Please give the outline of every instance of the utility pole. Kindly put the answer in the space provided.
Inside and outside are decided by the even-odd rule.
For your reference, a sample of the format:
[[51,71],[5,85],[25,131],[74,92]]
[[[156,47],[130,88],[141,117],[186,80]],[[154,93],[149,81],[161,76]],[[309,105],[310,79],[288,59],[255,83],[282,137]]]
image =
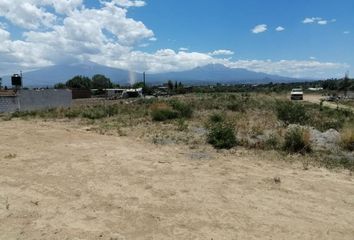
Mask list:
[[143,72],[143,96],[145,97],[146,83],[146,74],[147,73]]
[[23,84],[23,77],[22,70],[20,72],[21,82],[21,86],[20,86],[22,90]]
[[146,87],[146,74],[147,73],[143,72],[143,79],[144,87]]

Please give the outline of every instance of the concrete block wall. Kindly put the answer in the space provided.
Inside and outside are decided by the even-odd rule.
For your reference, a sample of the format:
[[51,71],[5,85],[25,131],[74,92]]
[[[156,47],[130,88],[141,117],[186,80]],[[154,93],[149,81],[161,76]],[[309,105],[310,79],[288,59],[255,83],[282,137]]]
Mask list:
[[46,109],[50,108],[63,107],[70,107],[72,100],[72,94],[70,90],[44,89],[46,90],[22,90],[18,92],[18,95],[20,103],[20,111],[28,111]]
[[16,96],[10,97],[0,96],[0,112],[14,112],[18,110],[21,111],[29,111],[47,109],[51,108],[64,107],[70,107],[72,100],[72,94],[70,90],[65,90],[45,89],[43,90],[21,90],[17,92]]
[[0,96],[0,112],[13,112],[17,111],[19,104],[19,99],[15,96]]

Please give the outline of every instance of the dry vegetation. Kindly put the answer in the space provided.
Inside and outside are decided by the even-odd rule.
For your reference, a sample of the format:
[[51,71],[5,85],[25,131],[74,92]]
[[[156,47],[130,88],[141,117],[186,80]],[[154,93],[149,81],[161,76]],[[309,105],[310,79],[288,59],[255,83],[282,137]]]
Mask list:
[[[184,144],[194,148],[210,143],[219,149],[230,149],[237,146],[250,149],[275,150],[285,153],[291,153],[312,154],[313,164],[328,167],[339,167],[354,168],[354,158],[352,153],[354,114],[348,110],[339,110],[323,107],[310,103],[296,103],[288,101],[284,95],[241,93],[243,94],[225,93],[192,94],[163,99],[144,99],[112,101],[96,100],[80,101],[73,107],[69,109],[52,109],[45,111],[19,112],[3,116],[3,120],[9,120],[13,118],[29,119],[33,118],[54,119],[79,119],[92,130],[102,134],[126,136],[128,135],[146,140],[158,144]],[[342,141],[337,143],[341,150],[331,151],[312,151],[309,133],[305,128],[311,127],[322,132],[333,129],[342,133]],[[295,124],[298,128],[293,129],[287,127]],[[214,118],[221,118],[215,122]]]

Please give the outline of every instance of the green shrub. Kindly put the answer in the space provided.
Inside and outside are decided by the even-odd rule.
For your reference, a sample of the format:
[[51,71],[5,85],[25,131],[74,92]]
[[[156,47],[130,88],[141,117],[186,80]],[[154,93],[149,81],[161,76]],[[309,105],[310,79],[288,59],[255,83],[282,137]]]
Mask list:
[[166,108],[162,108],[164,109],[156,109],[152,110],[151,115],[153,120],[156,121],[164,121],[178,118],[178,113],[177,111]]
[[80,116],[81,112],[79,109],[69,109],[64,112],[64,116],[67,118],[76,118]]
[[280,142],[279,137],[274,134],[272,134],[268,136],[264,142],[265,148],[268,149],[275,150],[279,148],[280,144]]
[[13,112],[11,115],[12,118],[21,118],[32,117],[36,117],[38,115],[38,111],[15,111],[17,112]]
[[191,118],[193,114],[193,110],[192,106],[185,103],[183,103],[177,100],[173,100],[169,102],[157,102],[153,104],[150,106],[152,119],[155,121],[164,121],[179,118]]
[[283,148],[286,151],[290,153],[299,153],[304,154],[311,151],[310,139],[310,135],[308,131],[300,128],[301,127],[293,127],[295,128],[288,129],[285,135],[284,143]]
[[344,149],[350,151],[354,151],[354,130],[353,128],[349,128],[344,130],[343,131],[341,135],[341,144]]
[[96,107],[92,107],[84,109],[82,113],[82,117],[85,118],[93,120],[100,119],[104,118],[108,116],[106,111],[104,107],[94,106]]
[[303,104],[290,102],[291,101],[278,101],[276,105],[276,109],[277,117],[281,120],[287,124],[299,124],[304,125],[308,121],[309,117]]
[[183,118],[181,118],[177,120],[177,130],[180,131],[186,131],[188,129],[188,125]]
[[229,149],[235,146],[237,143],[235,132],[233,127],[227,124],[223,123],[215,123],[210,127],[208,137],[208,143],[212,145],[217,149]]
[[233,102],[227,105],[227,109],[231,111],[238,112],[245,112],[246,108],[244,102],[238,101],[233,101]]
[[178,112],[179,117],[184,118],[191,118],[193,114],[193,109],[191,105],[189,104],[184,103],[177,100],[174,100],[170,102],[170,104],[174,110]]
[[225,121],[225,119],[224,115],[223,115],[219,113],[214,113],[210,116],[209,120],[210,124],[219,123],[221,123]]

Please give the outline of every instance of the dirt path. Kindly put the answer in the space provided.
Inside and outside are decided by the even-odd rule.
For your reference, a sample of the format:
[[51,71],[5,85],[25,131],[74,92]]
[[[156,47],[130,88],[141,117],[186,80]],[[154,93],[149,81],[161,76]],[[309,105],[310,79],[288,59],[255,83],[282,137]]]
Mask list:
[[[304,97],[304,101],[307,101],[313,103],[320,104],[321,100],[322,97],[323,99],[323,96],[319,95],[311,94],[313,95],[305,94]],[[323,104],[325,106],[335,109],[337,109],[337,104],[333,102],[324,101]],[[342,109],[345,109],[350,110],[354,112],[354,107],[349,106],[341,104],[339,104],[338,107]]]
[[[76,124],[68,123],[39,122],[14,120],[0,123],[0,239],[59,239],[204,239],[354,239],[354,186],[353,177],[346,172],[336,172],[315,168],[305,171],[299,166],[280,161],[272,161],[273,154],[256,153],[242,150],[225,153],[217,153],[208,147],[204,149],[192,149],[177,145],[158,146],[127,137],[102,136],[88,131]],[[281,183],[274,182],[274,176],[280,177]]]

